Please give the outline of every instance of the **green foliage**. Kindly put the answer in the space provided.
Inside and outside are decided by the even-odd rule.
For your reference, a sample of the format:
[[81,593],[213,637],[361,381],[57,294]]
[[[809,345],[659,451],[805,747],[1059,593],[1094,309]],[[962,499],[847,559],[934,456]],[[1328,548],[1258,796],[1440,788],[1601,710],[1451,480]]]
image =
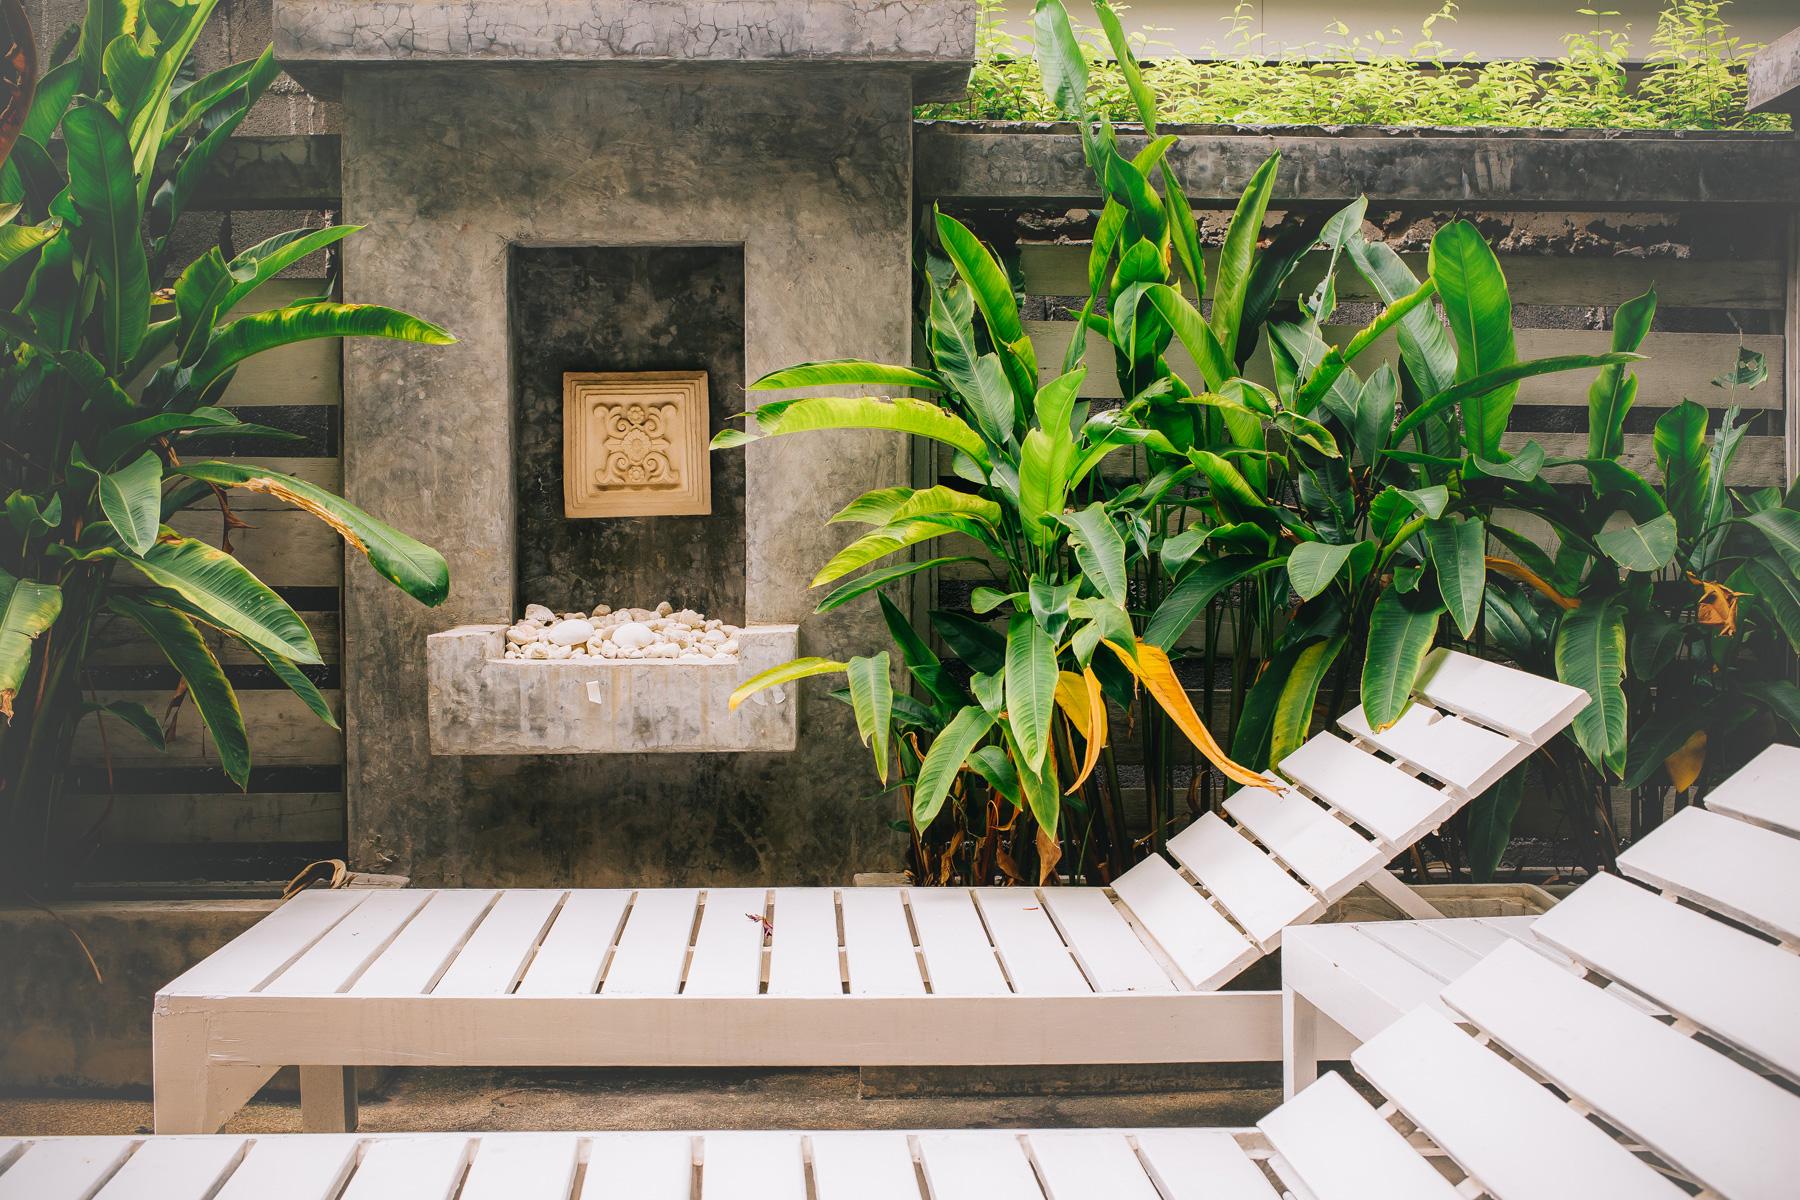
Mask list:
[[[316,337],[375,336],[433,345],[454,340],[434,325],[394,309],[315,300],[231,316],[282,268],[355,232],[351,227],[292,231],[227,258],[215,246],[184,267],[169,263],[170,232],[220,148],[278,73],[271,53],[195,79],[184,69],[214,2],[154,7],[100,0],[88,5],[77,55],[45,75],[19,141],[0,169],[0,275],[7,283],[0,320],[0,481],[8,536],[0,541],[0,789],[8,808],[9,876],[32,887],[57,882],[62,850],[49,836],[78,722],[120,720],[160,748],[163,729],[142,704],[91,700],[85,667],[92,650],[135,633],[159,649],[182,682],[175,703],[193,702],[229,779],[246,786],[252,758],[238,701],[205,630],[243,643],[324,722],[336,720],[306,668],[321,661],[312,634],[292,607],[230,553],[172,530],[172,516],[193,506],[216,507],[226,529],[233,527],[224,489],[241,488],[277,497],[321,519],[398,587],[425,604],[441,604],[448,592],[447,565],[435,551],[310,483],[244,463],[193,461],[188,441],[224,431],[244,439],[284,436],[241,420],[217,403],[239,365],[256,354]],[[63,168],[47,151],[57,136],[66,150]]]
[[[1286,46],[1278,55],[1262,51],[1252,6],[1240,2],[1223,41],[1191,57],[1168,52],[1143,31],[1125,37],[1108,28],[1081,31],[1073,46],[1081,61],[1056,73],[1057,89],[1046,95],[1031,44],[1044,33],[1018,37],[1004,29],[1001,0],[983,0],[976,63],[965,99],[921,107],[921,117],[1051,121],[1077,109],[1072,88],[1082,81],[1080,106],[1097,119],[1140,121],[1149,101],[1165,123],[1475,127],[1598,127],[1632,129],[1788,129],[1786,116],[1745,113],[1745,61],[1761,46],[1731,33],[1728,0],[1678,0],[1662,10],[1643,50],[1623,31],[1601,28],[1564,36],[1564,54],[1551,60],[1503,59],[1482,61],[1453,49],[1438,35],[1442,24],[1455,21],[1458,4],[1447,3],[1423,22],[1418,38],[1408,43],[1397,29],[1356,35],[1339,22],[1325,42]],[[1154,60],[1140,66],[1117,48],[1122,42]],[[1579,10],[1590,18],[1617,15]]]

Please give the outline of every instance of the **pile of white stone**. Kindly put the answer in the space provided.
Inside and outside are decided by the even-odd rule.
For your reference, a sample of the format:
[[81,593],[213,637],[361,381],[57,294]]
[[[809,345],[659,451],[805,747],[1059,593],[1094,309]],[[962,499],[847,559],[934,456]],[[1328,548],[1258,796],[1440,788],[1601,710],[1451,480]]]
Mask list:
[[740,628],[687,609],[676,610],[665,600],[653,610],[637,608],[614,609],[602,603],[589,612],[557,614],[544,605],[527,605],[523,619],[506,631],[505,658],[546,661],[576,659],[657,660],[696,665],[738,659]]

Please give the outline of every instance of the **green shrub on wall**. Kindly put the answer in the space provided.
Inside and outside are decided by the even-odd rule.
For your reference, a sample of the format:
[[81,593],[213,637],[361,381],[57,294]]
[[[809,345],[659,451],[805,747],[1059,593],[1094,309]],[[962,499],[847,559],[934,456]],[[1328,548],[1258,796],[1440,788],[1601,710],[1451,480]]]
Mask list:
[[[1510,59],[1482,62],[1447,45],[1444,24],[1455,20],[1457,5],[1449,1],[1422,22],[1417,41],[1407,45],[1396,32],[1353,35],[1341,21],[1330,31],[1333,41],[1286,48],[1273,56],[1261,50],[1247,4],[1238,5],[1225,38],[1198,58],[1165,53],[1149,32],[1131,35],[1164,122],[1200,124],[1349,124],[1457,127],[1574,127],[1702,129],[1784,129],[1787,117],[1745,113],[1745,62],[1760,45],[1735,36],[1725,18],[1730,0],[1682,0],[1663,10],[1645,48],[1624,32],[1602,29],[1566,35],[1564,54],[1552,60]],[[1057,121],[1059,113],[1046,97],[1029,40],[1005,31],[1000,0],[983,0],[978,60],[965,100],[921,108],[922,117]],[[1136,110],[1116,58],[1095,30],[1084,30],[1081,45],[1089,60],[1088,101],[1095,114],[1122,121],[1136,120]],[[1581,9],[1575,16],[1607,17]],[[1645,65],[1628,73],[1628,61]]]

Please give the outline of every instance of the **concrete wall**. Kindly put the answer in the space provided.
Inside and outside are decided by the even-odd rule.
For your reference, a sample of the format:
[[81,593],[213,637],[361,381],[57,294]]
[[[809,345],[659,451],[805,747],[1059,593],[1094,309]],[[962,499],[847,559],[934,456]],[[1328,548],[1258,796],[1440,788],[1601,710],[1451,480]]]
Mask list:
[[[450,559],[453,593],[441,610],[420,609],[356,561],[347,573],[345,671],[350,854],[359,867],[408,871],[418,884],[621,884],[839,881],[892,855],[887,806],[867,801],[870,773],[847,711],[813,690],[802,712],[801,750],[787,755],[602,756],[475,759],[430,756],[427,743],[424,634],[459,624],[504,619],[517,610],[510,343],[506,278],[512,245],[725,243],[744,247],[744,369],[749,377],[805,359],[858,356],[905,361],[910,353],[911,79],[902,68],[811,66],[802,71],[732,67],[561,66],[536,70],[468,65],[357,68],[344,77],[344,214],[369,227],[345,251],[346,297],[401,305],[447,325],[462,340],[446,349],[365,342],[345,346],[345,475],[351,499],[432,540]],[[801,653],[839,655],[873,651],[886,640],[877,612],[858,606],[815,620],[805,581],[846,536],[823,521],[862,489],[909,477],[908,450],[893,436],[823,435],[758,443],[747,450],[743,595],[749,622],[801,623]]]

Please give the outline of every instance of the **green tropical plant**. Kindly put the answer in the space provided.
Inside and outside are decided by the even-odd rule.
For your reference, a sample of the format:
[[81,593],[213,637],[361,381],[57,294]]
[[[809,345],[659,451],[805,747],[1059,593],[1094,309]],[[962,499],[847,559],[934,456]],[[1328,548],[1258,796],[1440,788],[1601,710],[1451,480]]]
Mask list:
[[[1642,834],[1660,818],[1664,795],[1724,777],[1772,740],[1800,733],[1800,692],[1789,676],[1794,653],[1800,653],[1800,489],[1731,489],[1727,475],[1746,429],[1737,397],[1766,381],[1762,356],[1745,348],[1733,369],[1713,382],[1730,401],[1717,430],[1709,430],[1708,408],[1688,399],[1658,417],[1653,438],[1660,479],[1653,483],[1621,462],[1624,422],[1638,391],[1637,377],[1622,367],[1603,370],[1590,392],[1589,447],[1582,459],[1546,460],[1545,467],[1580,468],[1590,487],[1569,491],[1538,481],[1505,480],[1497,503],[1541,519],[1552,533],[1546,546],[1499,528],[1516,565],[1488,591],[1487,635],[1501,652],[1585,689],[1595,699],[1568,734],[1578,748],[1551,784],[1594,859],[1610,858],[1616,838],[1607,813],[1606,792],[1616,783],[1649,795],[1654,811],[1638,806],[1633,833]],[[1639,345],[1655,314],[1656,296],[1651,292],[1620,307],[1614,320],[1614,346],[1629,349]]]
[[[252,757],[238,700],[202,630],[217,629],[247,647],[323,721],[336,720],[305,667],[321,662],[318,647],[299,614],[228,552],[171,529],[174,514],[199,505],[217,508],[228,534],[234,523],[225,495],[234,488],[277,497],[323,519],[388,579],[424,604],[440,604],[449,590],[446,563],[436,552],[309,482],[251,464],[205,459],[208,439],[278,439],[288,435],[241,420],[219,402],[239,365],[256,354],[308,339],[368,335],[441,345],[454,339],[434,325],[394,309],[310,299],[250,313],[257,289],[289,266],[355,232],[353,226],[294,230],[227,257],[217,246],[163,278],[171,231],[221,148],[278,72],[271,53],[192,79],[184,67],[214,7],[214,0],[181,6],[99,0],[89,5],[73,55],[44,74],[17,144],[0,170],[0,430],[0,484],[8,536],[0,544],[0,788],[8,808],[11,880],[36,887],[55,880],[59,854],[49,835],[79,721],[117,719],[160,748],[166,726],[141,703],[84,699],[83,664],[99,641],[132,627],[157,646],[182,680],[175,703],[191,699],[231,780],[245,787]],[[60,135],[66,167],[49,154],[52,135]]]
[[[1253,4],[1237,3],[1223,39],[1186,54],[1154,41],[1154,31],[1131,33],[1131,44],[1151,56],[1139,73],[1167,121],[1194,124],[1360,124],[1394,126],[1656,129],[1786,129],[1788,116],[1746,113],[1746,61],[1761,45],[1732,33],[1728,1],[1678,0],[1662,8],[1646,40],[1634,42],[1628,29],[1597,28],[1565,35],[1563,53],[1551,59],[1480,57],[1451,48],[1442,30],[1455,20],[1459,5],[1445,2],[1421,22],[1416,38],[1404,39],[1399,29],[1354,33],[1341,21],[1327,28],[1328,40],[1264,49]],[[963,98],[920,107],[921,117],[1002,120],[1054,120],[1067,109],[1046,93],[1031,37],[1009,33],[1004,0],[981,0],[976,64]],[[1087,101],[1095,112],[1120,122],[1136,119],[1135,86],[1102,28],[1082,30],[1076,43],[1088,62]],[[1583,9],[1579,14],[1593,18],[1618,15]]]

